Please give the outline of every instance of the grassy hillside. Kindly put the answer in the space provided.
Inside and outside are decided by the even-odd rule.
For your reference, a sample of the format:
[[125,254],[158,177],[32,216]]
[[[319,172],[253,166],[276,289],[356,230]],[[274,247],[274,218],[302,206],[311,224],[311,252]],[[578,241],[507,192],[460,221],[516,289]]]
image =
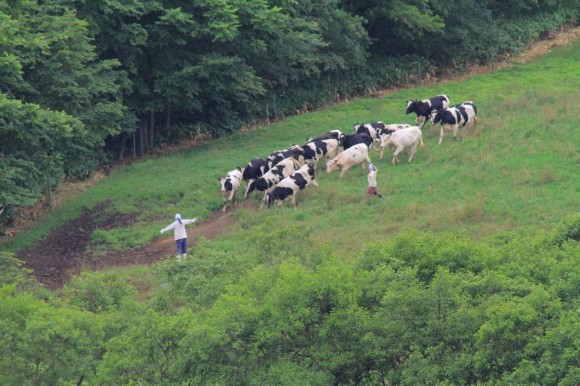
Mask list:
[[[580,96],[580,41],[570,46],[560,48],[530,64],[518,64],[495,73],[479,75],[465,81],[449,82],[435,86],[404,90],[384,97],[360,99],[305,115],[292,117],[278,123],[211,142],[185,152],[139,162],[118,168],[96,186],[56,209],[48,220],[38,223],[28,232],[15,238],[6,246],[14,251],[32,243],[69,219],[76,217],[81,210],[107,200],[111,202],[108,211],[118,214],[138,213],[137,222],[129,228],[95,232],[92,247],[96,249],[125,249],[146,243],[159,236],[158,229],[168,224],[176,211],[187,217],[207,218],[210,213],[221,208],[218,178],[237,166],[245,166],[251,159],[294,144],[303,144],[306,138],[336,128],[350,133],[354,122],[381,120],[387,123],[412,123],[415,117],[404,115],[405,99],[422,99],[441,93],[449,95],[453,104],[469,99],[475,101],[479,109],[479,123],[475,131],[464,135],[463,140],[454,142],[448,132],[442,145],[437,145],[438,130],[425,127],[423,137],[426,147],[419,149],[412,163],[407,163],[405,154],[400,165],[391,166],[389,153],[381,162],[375,152],[370,156],[378,168],[378,189],[387,196],[386,200],[366,199],[366,172],[358,168],[351,169],[341,181],[337,172],[326,175],[323,163],[319,165],[319,187],[299,193],[297,210],[288,207],[257,210],[261,194],[255,194],[234,212],[241,230],[266,223],[307,229],[310,238],[317,244],[328,243],[339,256],[348,257],[369,241],[389,238],[408,228],[436,232],[447,231],[477,238],[492,235],[499,231],[524,226],[549,227],[580,207],[580,139],[578,111]],[[239,233],[235,233],[215,243],[239,243]]]

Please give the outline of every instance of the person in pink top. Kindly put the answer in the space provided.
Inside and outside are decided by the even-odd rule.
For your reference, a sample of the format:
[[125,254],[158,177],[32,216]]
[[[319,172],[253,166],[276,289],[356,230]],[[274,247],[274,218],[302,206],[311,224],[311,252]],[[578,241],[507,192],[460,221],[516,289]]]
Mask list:
[[384,195],[378,192],[377,189],[376,175],[377,171],[376,167],[371,163],[369,166],[368,182],[367,197],[370,197],[374,195],[384,199]]
[[174,222],[166,227],[160,230],[160,234],[170,230],[174,229],[174,238],[176,242],[177,252],[177,261],[185,260],[187,256],[187,233],[184,225],[195,223],[197,220],[197,218],[189,219],[182,219],[180,214],[176,214]]

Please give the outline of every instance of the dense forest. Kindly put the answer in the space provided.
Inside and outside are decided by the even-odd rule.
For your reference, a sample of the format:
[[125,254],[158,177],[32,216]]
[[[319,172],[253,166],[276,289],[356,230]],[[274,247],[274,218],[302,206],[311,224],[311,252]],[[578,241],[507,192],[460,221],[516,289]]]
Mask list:
[[14,209],[33,204],[50,194],[65,179],[81,179],[128,156],[140,157],[161,146],[199,137],[214,138],[238,130],[245,125],[276,119],[381,88],[418,82],[427,75],[492,61],[524,48],[530,41],[578,20],[579,1],[531,0],[510,1],[496,0],[382,0],[378,1],[326,0],[197,0],[186,2],[166,0],[103,1],[59,0],[1,0],[0,5],[0,177],[0,216],[3,226],[9,223]]

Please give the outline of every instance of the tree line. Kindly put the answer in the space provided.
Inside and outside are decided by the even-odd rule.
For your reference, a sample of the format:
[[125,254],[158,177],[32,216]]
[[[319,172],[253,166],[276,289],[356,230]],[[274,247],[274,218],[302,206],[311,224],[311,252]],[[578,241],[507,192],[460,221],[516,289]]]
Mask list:
[[244,125],[276,119],[380,88],[400,84],[416,76],[416,69],[427,72],[485,62],[522,49],[529,41],[578,19],[578,0],[520,0],[507,3],[500,0],[382,0],[378,1],[328,0],[195,0],[187,2],[171,0],[147,0],[91,2],[80,0],[1,0],[0,5],[0,182],[0,217],[6,222],[15,208],[35,203],[43,196],[48,198],[64,179],[83,179],[100,168],[128,157],[140,157],[158,147],[201,135],[214,138],[233,132]]

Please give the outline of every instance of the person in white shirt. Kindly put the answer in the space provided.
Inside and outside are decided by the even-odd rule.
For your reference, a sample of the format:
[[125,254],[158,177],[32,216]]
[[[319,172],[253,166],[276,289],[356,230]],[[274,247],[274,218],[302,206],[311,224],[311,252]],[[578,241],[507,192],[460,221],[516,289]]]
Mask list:
[[174,222],[166,227],[160,230],[160,234],[172,229],[174,230],[174,238],[176,242],[177,250],[177,261],[185,260],[187,256],[187,233],[184,225],[195,223],[197,220],[197,218],[189,219],[182,219],[180,214],[176,214]]
[[368,183],[367,196],[368,198],[374,195],[384,199],[384,195],[380,194],[377,190],[377,186],[376,177],[377,170],[375,166],[371,163],[369,166]]

